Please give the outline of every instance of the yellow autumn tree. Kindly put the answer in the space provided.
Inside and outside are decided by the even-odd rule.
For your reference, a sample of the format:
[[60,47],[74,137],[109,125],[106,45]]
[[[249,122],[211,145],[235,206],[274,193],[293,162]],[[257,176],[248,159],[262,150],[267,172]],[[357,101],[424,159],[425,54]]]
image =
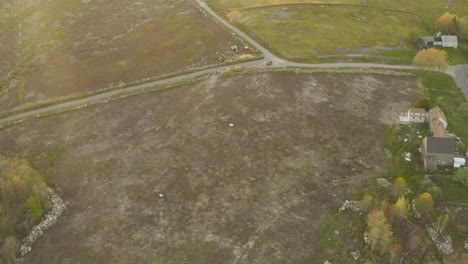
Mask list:
[[393,184],[393,192],[395,196],[396,197],[400,197],[400,196],[405,194],[408,188],[408,185],[406,181],[402,176],[396,178]]
[[449,13],[450,12],[446,12],[441,16],[440,16],[436,22],[436,29],[442,33],[442,34],[457,35],[460,33],[460,21],[457,15]]
[[401,196],[397,201],[395,204],[396,211],[400,217],[405,218],[407,217],[410,211],[410,204],[407,198],[403,196]]
[[415,56],[412,62],[416,65],[424,67],[436,67],[440,70],[442,68],[446,68],[448,64],[448,55],[446,51],[433,48],[428,48],[430,49],[425,49],[418,52]]
[[434,208],[434,202],[432,197],[430,193],[426,192],[419,196],[416,202],[417,209],[422,213],[427,215],[428,214],[432,213]]
[[379,209],[375,209],[370,212],[367,216],[367,227],[369,243],[372,249],[382,253],[387,251],[389,246],[393,240],[393,234],[391,230],[391,226],[388,222],[383,210]]

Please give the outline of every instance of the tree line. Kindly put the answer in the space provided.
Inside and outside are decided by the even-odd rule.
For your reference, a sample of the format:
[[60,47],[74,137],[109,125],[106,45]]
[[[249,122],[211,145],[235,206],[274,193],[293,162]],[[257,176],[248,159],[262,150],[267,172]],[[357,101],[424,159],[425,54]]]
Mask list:
[[0,247],[1,251],[0,258],[0,263],[14,263],[16,258],[16,252],[20,240],[28,234],[30,230],[50,208],[50,204],[43,195],[46,185],[43,175],[32,168],[26,160],[20,158],[0,157]]

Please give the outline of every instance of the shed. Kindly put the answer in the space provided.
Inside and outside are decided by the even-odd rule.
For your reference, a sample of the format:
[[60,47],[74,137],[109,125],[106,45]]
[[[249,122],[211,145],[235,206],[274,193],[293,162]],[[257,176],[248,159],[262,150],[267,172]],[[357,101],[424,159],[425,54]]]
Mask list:
[[463,158],[459,157],[454,157],[454,166],[455,168],[457,164],[459,166],[457,167],[465,166],[466,162],[467,161]]
[[444,35],[440,38],[442,38],[442,46],[445,47],[450,47],[457,48],[458,44],[458,40],[457,36],[454,36]]

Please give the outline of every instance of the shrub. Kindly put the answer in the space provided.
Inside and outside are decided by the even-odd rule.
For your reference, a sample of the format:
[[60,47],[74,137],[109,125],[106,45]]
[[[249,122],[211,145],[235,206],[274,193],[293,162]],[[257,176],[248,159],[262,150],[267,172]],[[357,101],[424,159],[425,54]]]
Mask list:
[[228,66],[225,70],[225,74],[231,74],[232,72],[231,68],[229,67]]
[[408,35],[407,40],[410,45],[417,45],[419,36],[422,35],[416,30],[414,29],[410,31]]
[[419,196],[416,202],[416,205],[419,211],[422,213],[427,215],[432,213],[434,208],[434,202],[432,197],[430,193],[426,192],[425,192]]
[[391,230],[391,226],[388,222],[384,214],[383,210],[379,209],[370,211],[367,217],[367,227],[369,243],[372,249],[382,253],[387,251],[389,246],[393,239],[393,234]]
[[242,72],[243,70],[244,69],[240,66],[235,66],[234,71],[235,72]]
[[50,209],[50,204],[48,201],[44,201],[42,198],[38,197],[29,197],[27,200],[27,207],[29,211],[29,214],[30,222],[33,223],[42,217],[46,211]]
[[390,261],[391,263],[395,263],[395,260],[401,256],[402,251],[402,247],[401,245],[397,243],[393,243],[393,244],[389,246]]
[[424,108],[427,112],[431,107],[431,106],[429,98],[422,98],[415,100],[412,105],[412,107],[417,108]]
[[48,203],[42,195],[46,188],[43,176],[37,171],[31,168],[26,160],[14,158],[6,158],[0,156],[0,245],[2,252],[6,251],[9,254],[2,253],[4,258],[3,262],[9,263],[9,256],[14,255],[14,249],[16,249],[16,241],[25,236],[34,222],[40,219],[43,214],[49,209]]
[[239,10],[236,10],[229,12],[226,16],[230,23],[235,24],[244,24],[249,23],[250,19],[240,11]]
[[372,196],[368,194],[365,194],[363,198],[360,202],[359,206],[360,206],[361,211],[365,212],[369,210],[372,206],[374,201]]
[[243,54],[239,56],[238,59],[239,60],[250,60],[255,58],[255,56],[251,54]]
[[468,170],[462,169],[458,169],[455,173],[455,174],[452,179],[455,181],[459,182],[465,186],[467,186],[468,188]]
[[467,148],[466,144],[461,141],[458,141],[456,144],[456,151],[461,152],[466,152]]

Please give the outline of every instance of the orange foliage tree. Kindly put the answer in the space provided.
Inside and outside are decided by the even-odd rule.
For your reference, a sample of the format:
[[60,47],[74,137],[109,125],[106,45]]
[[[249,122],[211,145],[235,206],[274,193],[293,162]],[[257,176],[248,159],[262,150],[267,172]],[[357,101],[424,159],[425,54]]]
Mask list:
[[457,15],[449,13],[450,12],[445,12],[436,22],[436,28],[443,34],[458,35],[460,32],[460,20]]
[[367,227],[369,243],[372,249],[383,253],[387,251],[390,244],[393,240],[393,234],[391,230],[391,226],[388,222],[383,210],[379,209],[376,209],[369,212],[367,216]]
[[442,68],[446,68],[448,64],[448,55],[446,51],[433,48],[428,48],[430,49],[425,49],[418,52],[415,56],[413,60],[414,64],[420,66],[432,67],[436,67],[440,70]]

